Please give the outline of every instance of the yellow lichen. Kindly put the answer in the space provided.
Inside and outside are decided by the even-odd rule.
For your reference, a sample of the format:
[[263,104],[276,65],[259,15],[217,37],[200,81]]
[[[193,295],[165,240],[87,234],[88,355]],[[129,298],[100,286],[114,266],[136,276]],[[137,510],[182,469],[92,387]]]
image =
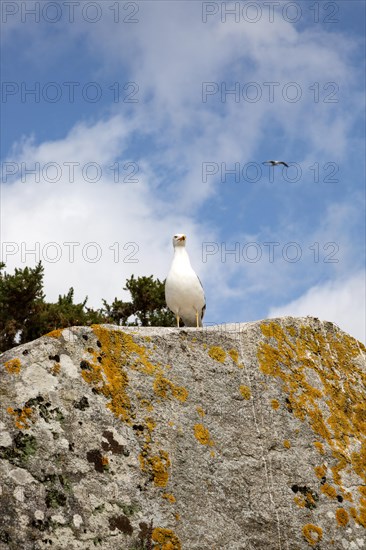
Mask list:
[[347,511],[343,508],[338,508],[336,511],[336,519],[339,525],[343,527],[344,527],[348,524],[349,520],[349,517]]
[[356,522],[364,527],[366,527],[366,498],[362,497],[360,499],[360,504],[359,513],[354,507],[350,508],[350,512],[352,517],[353,517]]
[[277,410],[280,406],[280,404],[278,400],[276,399],[272,399],[271,401],[271,405],[272,409]]
[[335,465],[330,468],[332,472],[334,482],[342,489],[343,489],[341,476],[340,472],[345,469],[347,465],[350,461],[344,454],[337,451],[333,451],[333,457],[338,461]]
[[23,429],[29,429],[30,425],[29,426],[29,421],[30,419],[31,421],[33,412],[31,408],[30,407],[26,407],[19,409],[15,409],[11,407],[8,407],[7,411],[10,415],[14,416],[15,425],[18,429],[22,430]]
[[158,527],[153,529],[152,536],[152,541],[157,544],[154,545],[154,550],[181,550],[181,544],[179,539],[172,530]]
[[305,495],[306,506],[309,508],[313,508],[316,507],[316,501],[313,495],[309,490]]
[[203,407],[198,407],[200,406],[196,407],[197,413],[203,418],[205,415],[205,413],[203,409],[201,408]]
[[335,488],[329,484],[327,483],[323,483],[325,484],[321,485],[321,492],[328,496],[329,498],[334,499],[337,497],[337,492]]
[[304,494],[294,496],[294,501],[298,506],[303,508],[304,507],[311,509],[315,508],[316,506],[316,501],[313,495],[310,491],[308,491]]
[[126,422],[130,422],[131,418],[131,404],[130,399],[127,393],[128,381],[128,377],[124,368],[128,363],[130,347],[132,343],[132,337],[120,331],[107,330],[98,326],[92,327],[101,345],[103,352],[102,360],[99,362],[95,356],[92,362],[84,361],[84,367],[81,372],[82,376],[86,382],[90,384],[96,392],[105,396],[108,400],[107,407],[118,417]]
[[294,497],[294,501],[298,506],[302,508],[305,507],[306,502],[305,498],[302,495],[298,495]]
[[60,338],[62,334],[63,329],[56,329],[46,334],[46,336],[52,337],[55,338]]
[[148,429],[150,431],[154,430],[156,426],[156,422],[150,417],[146,417],[148,418],[145,418],[145,422]]
[[59,374],[61,367],[60,363],[55,363],[51,368],[51,372],[54,376],[55,375]]
[[20,372],[21,366],[21,362],[19,358],[15,358],[5,362],[4,366],[8,373],[13,374],[19,374]]
[[194,434],[196,438],[202,445],[206,445],[213,446],[214,444],[210,436],[210,434],[207,428],[206,428],[201,424],[196,424],[194,427]]
[[185,402],[188,396],[188,391],[183,387],[174,385],[171,381],[161,375],[159,372],[156,376],[153,387],[155,394],[164,399],[170,399],[173,397],[181,402]]
[[285,448],[289,449],[290,447],[291,449],[291,445],[289,441],[289,440],[284,440],[283,444]]
[[244,385],[241,385],[239,389],[242,396],[245,400],[249,400],[251,397],[251,392],[249,387]]
[[141,407],[146,408],[149,412],[153,411],[153,407],[150,401],[144,398],[140,398],[140,403]]
[[149,471],[151,475],[154,482],[155,486],[162,487],[166,487],[169,477],[169,469],[171,464],[168,453],[166,451],[160,450],[158,455],[150,456],[143,456],[143,453],[140,453],[139,458],[142,471]]
[[106,471],[109,470],[109,458],[106,456],[102,456],[102,461],[101,459],[103,469]]
[[318,441],[314,441],[314,443],[313,443],[315,447],[318,451],[320,454],[324,455],[325,453],[324,447],[322,443]]
[[318,543],[322,540],[322,529],[319,527],[312,524],[306,524],[302,529],[302,530],[304,537],[308,543],[312,546],[316,545]]
[[165,499],[169,501],[171,503],[175,503],[176,501],[176,499],[173,494],[169,493],[164,493],[160,496]]
[[232,349],[228,351],[228,353],[229,355],[236,364],[238,363],[239,355],[238,351],[234,349]]
[[366,482],[366,438],[361,444],[359,451],[351,453],[351,458],[354,469],[357,474]]
[[[342,480],[342,471],[346,468],[352,469],[364,482],[366,478],[366,442],[362,443],[359,447],[354,447],[354,441],[362,440],[366,424],[366,402],[363,389],[366,383],[366,375],[358,363],[358,359],[364,348],[361,344],[351,337],[343,334],[336,330],[328,331],[305,324],[299,327],[282,326],[277,322],[261,323],[261,329],[265,339],[259,344],[257,353],[260,371],[266,375],[278,377],[282,380],[284,390],[287,394],[287,409],[302,422],[306,421],[318,437],[314,444],[319,453],[325,454],[324,441],[327,445],[332,456],[331,470],[334,482],[339,488],[339,492],[346,498]],[[321,488],[328,497],[335,498],[337,491],[329,485]],[[357,514],[358,522],[362,518],[361,507]]]
[[289,326],[288,329],[287,328],[289,334],[294,337],[297,335],[297,331],[295,327],[291,326]]
[[326,465],[322,465],[314,468],[314,470],[316,474],[316,476],[320,479],[324,477],[326,475],[327,467]]
[[[148,359],[148,350],[136,343],[131,335],[119,330],[106,329],[98,325],[93,325],[92,329],[100,344],[102,351],[101,355],[97,352],[93,352],[91,361],[84,361],[84,367],[81,372],[85,381],[92,385],[95,390],[105,396],[109,401],[108,406],[116,416],[129,423],[131,419],[131,401],[127,392],[128,382],[127,367],[150,376],[156,376],[154,383],[154,390],[161,397],[173,397],[183,402],[187,399],[188,392],[185,388],[175,385],[161,375],[159,364],[155,365]],[[151,410],[151,406],[148,401],[142,399],[142,404]]]
[[221,347],[217,346],[213,346],[209,349],[208,354],[212,359],[213,359],[219,362],[224,363],[224,362],[226,358],[226,353]]
[[357,518],[357,522],[364,527],[366,527],[366,499],[361,498],[360,501],[360,512]]

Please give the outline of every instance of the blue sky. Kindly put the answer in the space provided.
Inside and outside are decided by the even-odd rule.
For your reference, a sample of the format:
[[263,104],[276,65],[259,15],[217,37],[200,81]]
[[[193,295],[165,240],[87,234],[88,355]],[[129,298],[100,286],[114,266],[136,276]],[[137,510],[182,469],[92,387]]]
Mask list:
[[[42,260],[45,267],[45,290],[50,301],[74,286],[77,300],[89,296],[89,304],[99,308],[102,298],[127,297],[121,289],[130,274],[166,277],[172,257],[172,234],[186,232],[191,260],[205,287],[207,303],[206,323],[242,322],[278,315],[313,315],[333,322],[363,341],[365,332],[365,167],[364,68],[365,6],[363,1],[313,2],[118,2],[106,0],[102,2],[77,2],[72,9],[68,2],[3,2],[2,7],[2,190],[2,257],[9,271]],[[261,163],[268,159],[285,160],[291,167],[270,168]]]

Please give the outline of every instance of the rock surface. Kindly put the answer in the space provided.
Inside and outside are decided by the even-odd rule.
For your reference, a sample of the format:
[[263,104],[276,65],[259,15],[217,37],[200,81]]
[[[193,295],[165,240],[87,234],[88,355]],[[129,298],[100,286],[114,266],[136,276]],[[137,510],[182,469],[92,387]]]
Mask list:
[[0,375],[0,550],[66,549],[161,550],[329,550],[366,548],[366,483],[365,400],[366,356],[364,346],[330,323],[311,318],[287,318],[213,327],[208,329],[132,328],[109,326],[79,327],[53,332],[33,342],[14,348],[1,356]]

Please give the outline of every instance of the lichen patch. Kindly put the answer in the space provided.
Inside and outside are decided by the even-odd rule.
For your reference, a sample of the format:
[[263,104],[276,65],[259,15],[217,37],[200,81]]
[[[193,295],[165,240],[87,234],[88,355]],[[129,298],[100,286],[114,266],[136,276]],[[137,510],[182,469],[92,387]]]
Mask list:
[[311,524],[305,524],[302,529],[303,535],[305,539],[309,545],[314,546],[320,542],[322,540],[323,532],[321,527]]
[[156,395],[163,399],[170,399],[174,398],[182,402],[185,402],[188,396],[188,391],[184,387],[176,385],[165,377],[160,373],[158,373],[155,378],[153,388]]
[[14,409],[15,408],[9,407],[7,410],[8,414],[12,415],[14,418],[15,426],[21,430],[30,428],[30,422],[33,417],[33,412],[32,408],[24,406],[26,407]]
[[[364,346],[351,337],[337,332],[327,332],[305,325],[284,327],[275,322],[267,322],[260,325],[264,339],[258,347],[257,355],[261,372],[266,375],[281,378],[283,390],[287,395],[286,401],[289,411],[302,422],[307,422],[316,436],[315,447],[322,456],[326,446],[332,456],[332,466],[329,468],[338,491],[330,483],[322,485],[321,490],[328,498],[335,499],[340,492],[345,498],[346,491],[343,485],[342,472],[349,468],[360,477],[360,485],[366,482],[366,442],[364,438],[366,423],[366,401],[363,388],[366,384],[366,374],[357,363]],[[361,499],[359,509],[353,517],[361,524],[363,523]],[[354,441],[361,441],[356,447]]]
[[181,550],[182,547],[179,539],[175,533],[172,530],[158,527],[153,529],[152,536],[152,541],[157,544],[154,545],[154,550]]
[[245,400],[250,400],[251,398],[251,391],[249,387],[245,385],[240,385],[240,387],[239,389],[242,396]]
[[226,353],[221,347],[217,346],[213,346],[208,350],[208,355],[213,359],[221,363],[224,363],[226,358]]
[[211,439],[209,431],[203,424],[196,424],[194,427],[194,434],[196,438],[200,443],[202,445],[214,446],[214,441]]
[[336,511],[336,519],[339,525],[343,527],[344,527],[348,524],[349,520],[349,516],[347,512],[344,508],[338,508]]
[[235,349],[230,349],[228,352],[229,355],[234,362],[234,363],[238,364],[239,356],[239,354],[237,350]]
[[4,365],[7,372],[11,374],[19,374],[21,369],[21,362],[19,358],[15,358],[5,362],[5,364]]

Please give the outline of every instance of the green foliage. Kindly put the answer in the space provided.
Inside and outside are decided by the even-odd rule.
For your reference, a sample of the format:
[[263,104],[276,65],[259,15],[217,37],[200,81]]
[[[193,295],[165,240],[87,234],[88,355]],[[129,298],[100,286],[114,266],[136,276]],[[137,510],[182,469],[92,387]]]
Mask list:
[[128,318],[134,313],[133,304],[130,302],[124,302],[115,298],[112,304],[110,305],[103,299],[104,310],[103,310],[112,323],[125,326],[128,324]]
[[53,330],[73,326],[87,326],[92,324],[111,323],[120,325],[157,326],[175,326],[175,317],[167,308],[165,302],[164,281],[154,280],[152,276],[127,279],[124,289],[129,291],[131,295],[131,302],[126,302],[116,298],[110,305],[103,299],[103,309],[95,310],[86,306],[87,296],[82,303],[74,303],[74,289],[70,288],[67,294],[60,295],[56,303],[46,302],[43,287],[44,268],[40,263],[34,268],[15,269],[14,275],[3,272],[5,265],[0,262],[0,353],[16,345],[30,341],[43,335]]
[[[145,276],[136,278],[132,274],[131,278],[126,280],[126,285],[123,290],[129,290],[132,300],[129,302],[124,302],[115,298],[111,306],[103,299],[104,310],[107,316],[116,324],[124,326],[175,326],[175,316],[167,309],[165,301],[165,281],[162,282],[158,279],[154,280],[152,275],[148,277]],[[127,320],[133,316],[135,320]]]
[[39,309],[44,300],[43,287],[43,266],[39,262],[35,268],[15,269],[13,276],[2,271],[6,265],[2,263],[0,266],[0,350],[2,351],[16,345],[16,337],[19,337],[19,343],[26,342],[38,336],[35,329],[39,313]]
[[167,309],[165,301],[165,281],[162,282],[158,279],[154,280],[152,275],[148,277],[145,276],[135,279],[133,275],[127,280],[125,289],[130,292],[132,299],[132,307],[133,313],[136,317],[140,326],[175,326],[175,321],[174,315]]
[[70,326],[88,326],[92,324],[105,323],[110,321],[105,316],[101,310],[97,311],[87,307],[86,308],[87,296],[82,303],[75,304],[73,300],[74,293],[74,289],[70,288],[68,293],[62,297],[60,294],[57,303],[49,303],[43,302],[39,310],[39,314],[37,330],[39,332],[38,336],[45,334],[53,330]]

